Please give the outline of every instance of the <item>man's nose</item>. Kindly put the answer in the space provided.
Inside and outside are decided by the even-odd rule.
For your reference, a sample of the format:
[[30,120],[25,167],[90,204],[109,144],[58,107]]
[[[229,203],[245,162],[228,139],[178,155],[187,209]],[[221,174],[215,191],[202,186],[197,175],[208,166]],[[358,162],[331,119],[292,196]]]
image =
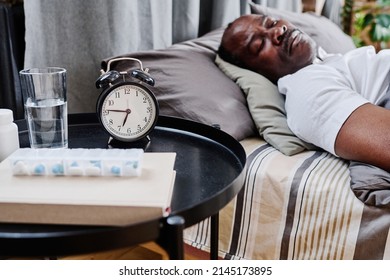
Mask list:
[[273,43],[278,45],[282,42],[284,34],[285,34],[287,30],[287,26],[285,25],[281,25],[283,26],[276,26],[272,28],[271,37]]

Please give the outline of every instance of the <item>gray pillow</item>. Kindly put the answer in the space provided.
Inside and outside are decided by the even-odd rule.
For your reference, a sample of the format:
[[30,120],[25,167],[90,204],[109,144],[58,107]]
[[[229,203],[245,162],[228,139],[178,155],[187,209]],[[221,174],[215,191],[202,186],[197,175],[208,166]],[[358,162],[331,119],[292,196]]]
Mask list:
[[[131,57],[140,59],[145,67],[150,69],[149,73],[155,80],[154,90],[159,103],[161,115],[173,116],[187,119],[210,125],[218,124],[222,130],[228,133],[238,140],[257,134],[255,126],[248,110],[245,97],[238,86],[219,70],[214,62],[217,50],[224,30],[220,29],[199,38],[176,44],[166,49],[146,51],[126,54],[120,57]],[[113,68],[121,71],[132,69],[136,64],[127,60],[113,64]],[[104,69],[109,58],[101,62]]]
[[351,179],[351,188],[357,198],[367,205],[372,206],[386,208],[390,208],[390,176],[389,172],[374,166],[355,161],[351,161],[349,167]]
[[315,149],[316,147],[301,140],[292,133],[287,124],[284,105],[284,97],[279,93],[277,88],[274,84],[264,77],[252,71],[240,68],[223,60],[217,55],[215,62],[224,73],[239,85],[246,96],[249,110],[259,132],[264,139],[266,141],[285,155],[293,155],[308,149]]
[[266,7],[249,2],[252,14],[259,14],[268,15],[277,19],[283,19],[288,21],[312,37],[314,41],[328,53],[344,53],[355,48],[356,48],[351,37],[346,34],[333,22],[325,17],[317,15],[313,13],[296,13],[289,11],[284,11]]

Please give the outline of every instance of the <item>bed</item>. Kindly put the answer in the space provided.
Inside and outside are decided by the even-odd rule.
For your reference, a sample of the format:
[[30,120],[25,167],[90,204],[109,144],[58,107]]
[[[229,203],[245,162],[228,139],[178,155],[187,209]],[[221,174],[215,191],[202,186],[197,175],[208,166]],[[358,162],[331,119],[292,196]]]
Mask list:
[[[199,38],[176,44],[166,49],[140,52],[122,55],[140,59],[156,81],[155,90],[160,106],[160,114],[184,118],[219,127],[240,141],[247,153],[247,175],[244,188],[235,199],[220,212],[219,257],[223,259],[333,259],[390,259],[390,208],[369,205],[357,197],[352,190],[349,163],[298,139],[287,126],[282,97],[277,91],[274,85],[264,78],[237,68],[220,60],[216,53],[223,32],[221,28]],[[354,47],[352,40],[328,19],[308,13],[298,14],[251,5],[251,13],[265,13],[278,18],[284,18],[295,24],[313,37],[317,43],[327,51],[344,53]],[[195,249],[204,252],[209,252],[209,221],[206,220],[185,230],[185,243]],[[127,61],[115,63],[116,70],[127,70],[133,68]],[[104,66],[109,58],[102,62]]]

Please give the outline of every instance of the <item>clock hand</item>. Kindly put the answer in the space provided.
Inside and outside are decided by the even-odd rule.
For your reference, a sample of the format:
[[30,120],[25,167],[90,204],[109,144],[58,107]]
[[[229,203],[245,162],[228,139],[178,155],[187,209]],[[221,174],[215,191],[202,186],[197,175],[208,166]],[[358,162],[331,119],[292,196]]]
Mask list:
[[127,113],[127,110],[120,110],[110,109],[112,110],[108,109],[107,111],[118,112],[123,112]]
[[126,115],[124,120],[122,126],[124,126],[127,120],[129,113],[130,115],[131,110],[129,108],[129,101],[130,100],[126,99],[127,108],[126,111]]
[[124,120],[122,126],[124,126],[127,120],[128,116],[131,112],[131,110],[129,109],[126,110],[126,115]]

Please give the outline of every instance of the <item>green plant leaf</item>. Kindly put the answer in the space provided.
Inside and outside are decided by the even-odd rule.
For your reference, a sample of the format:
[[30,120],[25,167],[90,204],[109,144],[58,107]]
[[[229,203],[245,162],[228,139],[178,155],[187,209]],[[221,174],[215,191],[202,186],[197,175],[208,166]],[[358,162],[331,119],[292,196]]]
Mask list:
[[371,26],[371,28],[369,32],[371,40],[374,42],[384,41],[385,42],[390,40],[390,30],[388,27],[384,27],[374,22]]
[[390,15],[388,14],[379,14],[375,16],[375,21],[376,19],[377,24],[387,28],[390,28]]
[[386,6],[390,6],[390,0],[377,0],[377,3],[380,5]]
[[363,19],[362,25],[362,29],[363,29],[373,23],[374,17],[374,15],[370,13],[368,14],[366,14]]
[[365,46],[365,44],[363,40],[358,36],[352,36],[352,39],[356,47],[360,47]]

